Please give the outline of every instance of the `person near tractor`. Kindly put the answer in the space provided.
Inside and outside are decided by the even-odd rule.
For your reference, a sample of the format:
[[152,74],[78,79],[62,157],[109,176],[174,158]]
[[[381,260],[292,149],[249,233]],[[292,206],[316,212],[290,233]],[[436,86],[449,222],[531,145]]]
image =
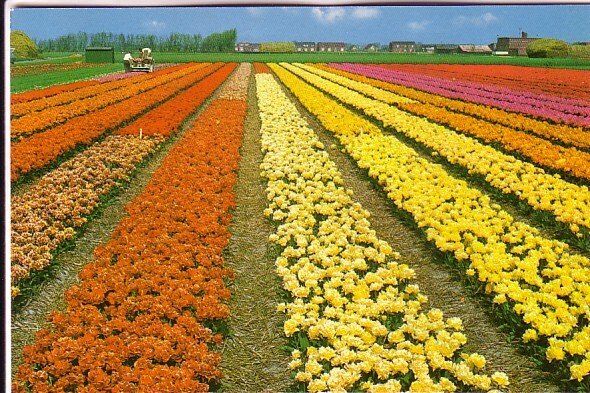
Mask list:
[[125,71],[130,71],[133,64],[133,58],[132,56],[128,51],[124,56],[123,60],[124,64]]

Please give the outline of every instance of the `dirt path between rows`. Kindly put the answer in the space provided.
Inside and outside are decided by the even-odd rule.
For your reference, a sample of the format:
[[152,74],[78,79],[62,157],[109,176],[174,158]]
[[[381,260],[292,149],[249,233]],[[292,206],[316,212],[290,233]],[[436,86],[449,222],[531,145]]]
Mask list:
[[223,392],[286,392],[292,383],[287,366],[289,355],[282,347],[288,343],[283,331],[284,316],[276,311],[279,296],[280,280],[275,271],[275,255],[268,241],[268,236],[275,231],[263,212],[267,205],[266,194],[266,183],[260,175],[259,166],[263,158],[260,141],[260,122],[256,97],[254,77],[252,75],[248,97],[249,107],[245,125],[238,178],[235,189],[237,207],[234,212],[230,231],[232,235],[230,242],[224,253],[225,265],[235,270],[235,279],[231,288],[232,294],[229,304],[231,312],[228,323],[232,335],[224,340],[221,366],[224,377],[221,382]]
[[509,392],[560,392],[560,387],[549,381],[550,376],[538,369],[528,356],[520,353],[514,344],[509,343],[508,336],[500,330],[500,322],[496,321],[486,306],[463,286],[459,273],[450,269],[443,263],[441,255],[413,229],[403,222],[395,205],[388,198],[386,193],[369,179],[367,171],[359,168],[351,157],[341,151],[342,147],[331,133],[324,129],[321,125],[297,100],[294,95],[284,88],[285,93],[290,97],[324,144],[331,159],[336,163],[345,182],[345,186],[354,192],[353,199],[358,202],[371,213],[370,221],[379,238],[389,243],[393,249],[401,254],[400,262],[409,265],[416,273],[415,282],[429,299],[428,306],[441,309],[447,318],[458,317],[462,319],[468,341],[465,350],[482,354],[487,359],[486,372],[504,371],[510,378]]
[[110,238],[113,231],[121,219],[127,215],[124,208],[132,200],[142,192],[154,173],[175,143],[180,140],[198,115],[203,111],[216,96],[219,89],[204,102],[195,113],[186,120],[182,128],[166,141],[155,153],[148,157],[144,165],[137,169],[128,186],[121,191],[111,200],[107,202],[100,215],[89,222],[84,231],[74,242],[70,248],[57,255],[53,263],[58,267],[55,276],[41,284],[38,295],[29,297],[22,305],[17,312],[13,312],[11,316],[11,371],[12,377],[16,373],[16,369],[22,361],[22,351],[23,347],[34,342],[36,332],[42,328],[49,326],[47,318],[53,310],[65,310],[65,302],[64,291],[79,281],[78,274],[85,266],[93,260],[93,253],[96,246],[106,243]]

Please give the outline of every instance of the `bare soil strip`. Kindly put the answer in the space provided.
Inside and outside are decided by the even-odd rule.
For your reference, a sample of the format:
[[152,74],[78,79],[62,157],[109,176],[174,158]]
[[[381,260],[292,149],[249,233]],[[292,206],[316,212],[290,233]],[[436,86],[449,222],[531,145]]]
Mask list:
[[358,167],[353,159],[341,151],[342,147],[331,133],[325,130],[317,120],[302,106],[291,92],[284,88],[285,93],[289,96],[318,135],[330,157],[337,165],[345,182],[345,186],[354,192],[353,198],[372,214],[369,220],[378,237],[388,242],[394,250],[401,254],[400,263],[406,263],[417,273],[414,281],[428,298],[430,307],[442,309],[446,318],[457,317],[462,319],[465,333],[468,339],[465,350],[483,355],[487,361],[486,370],[490,373],[501,371],[506,373],[510,380],[509,392],[560,392],[560,387],[549,381],[550,375],[539,370],[527,355],[520,353],[515,344],[510,343],[508,335],[500,330],[500,322],[496,321],[487,306],[479,299],[468,291],[461,282],[460,272],[450,270],[443,262],[442,256],[425,240],[401,218],[394,204],[388,199],[387,194],[371,181],[366,171]]
[[219,89],[204,102],[198,110],[186,120],[182,128],[174,135],[164,142],[162,147],[147,159],[146,163],[138,169],[128,186],[107,203],[100,215],[91,221],[85,228],[84,233],[75,239],[72,247],[56,256],[53,263],[57,265],[59,269],[54,278],[41,284],[39,296],[32,297],[22,306],[18,312],[11,315],[11,372],[13,376],[22,360],[22,351],[23,347],[34,342],[36,331],[48,326],[47,318],[52,310],[65,310],[64,291],[79,281],[78,274],[86,264],[92,261],[95,247],[106,242],[121,219],[127,215],[124,208],[130,201],[142,192],[153,174],[174,144],[181,138],[197,116],[207,107],[217,94]]
[[228,323],[231,335],[224,340],[222,352],[222,391],[227,392],[282,392],[287,390],[292,383],[287,366],[289,355],[282,347],[288,343],[282,329],[284,317],[275,310],[279,301],[280,279],[275,273],[274,263],[276,255],[268,241],[268,236],[274,231],[272,226],[263,213],[267,203],[265,195],[266,182],[260,176],[259,166],[263,157],[260,144],[260,123],[256,99],[254,77],[252,74],[248,97],[249,108],[246,120],[237,182],[235,187],[236,201],[237,205],[230,228],[232,235],[230,242],[224,253],[224,264],[235,270],[235,278],[232,288],[232,295],[229,305],[231,313]]

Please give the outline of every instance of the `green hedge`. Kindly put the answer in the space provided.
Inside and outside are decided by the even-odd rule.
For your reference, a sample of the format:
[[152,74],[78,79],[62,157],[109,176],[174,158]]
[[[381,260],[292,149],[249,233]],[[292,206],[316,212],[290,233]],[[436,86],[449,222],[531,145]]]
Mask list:
[[285,53],[294,52],[296,48],[294,42],[267,42],[260,44],[260,52]]
[[527,53],[528,57],[535,58],[564,58],[568,56],[569,52],[569,45],[565,42],[560,40],[552,39],[541,39],[531,42],[527,47]]
[[575,44],[569,47],[569,56],[573,58],[586,59],[590,59],[590,45],[575,45]]

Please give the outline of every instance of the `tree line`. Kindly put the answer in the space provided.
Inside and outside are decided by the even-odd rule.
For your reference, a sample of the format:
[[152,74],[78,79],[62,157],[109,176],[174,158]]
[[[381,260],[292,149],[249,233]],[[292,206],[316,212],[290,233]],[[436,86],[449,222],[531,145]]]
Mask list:
[[205,37],[198,34],[192,34],[172,33],[167,36],[156,36],[152,34],[145,35],[137,34],[116,34],[108,32],[89,34],[85,32],[63,35],[54,39],[36,40],[36,44],[42,52],[79,52],[84,51],[86,47],[114,47],[115,51],[127,51],[136,52],[139,48],[150,47],[153,51],[168,52],[233,52],[236,44],[237,32],[235,28],[218,33],[213,33]]

